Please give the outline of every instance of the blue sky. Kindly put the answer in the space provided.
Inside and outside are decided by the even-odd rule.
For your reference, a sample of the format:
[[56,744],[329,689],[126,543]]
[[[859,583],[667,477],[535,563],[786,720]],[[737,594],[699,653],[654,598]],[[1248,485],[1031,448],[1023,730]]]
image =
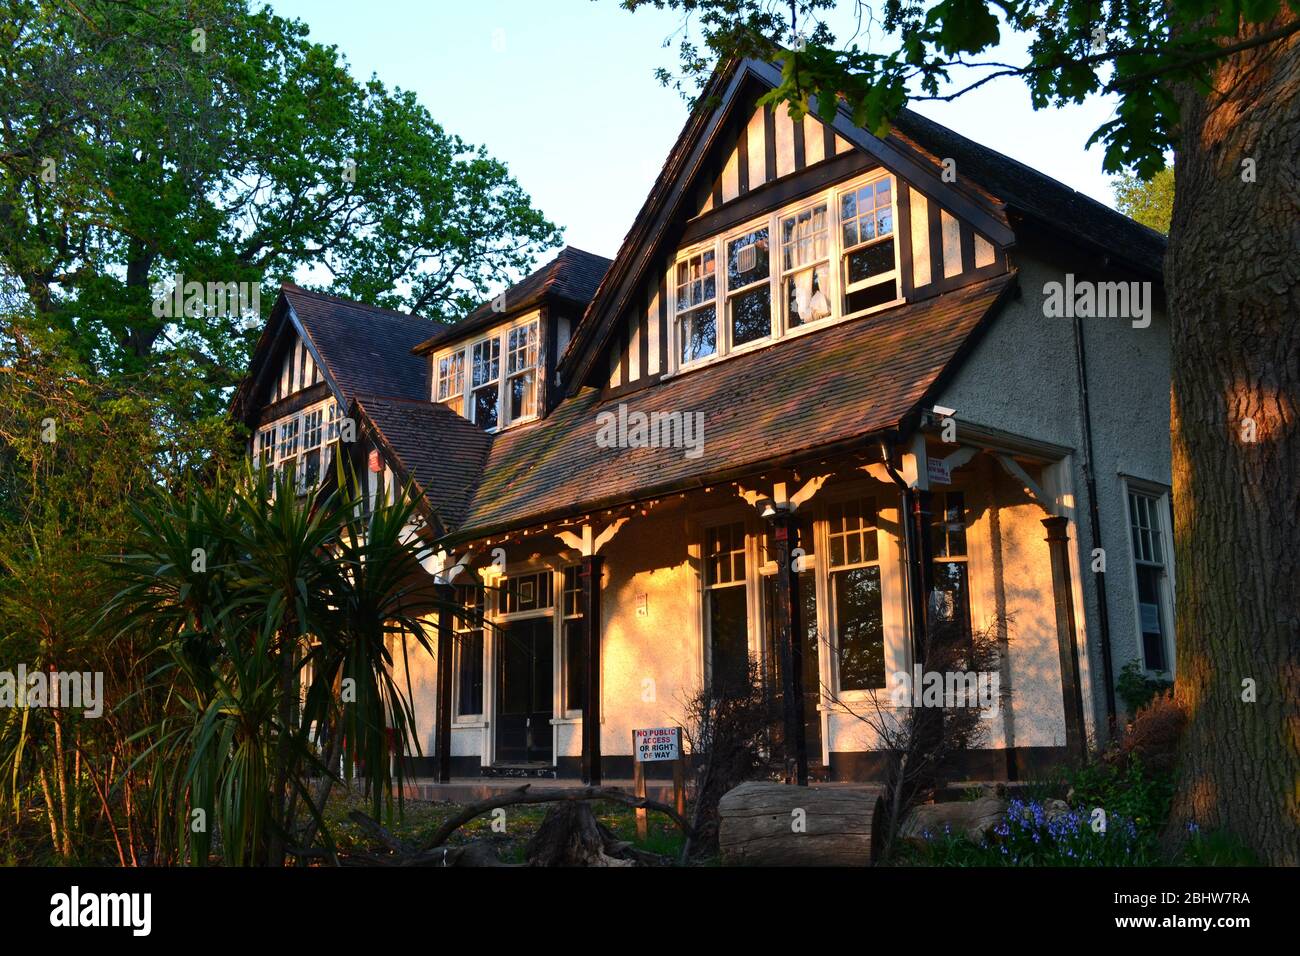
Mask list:
[[[375,73],[387,85],[413,90],[443,127],[486,149],[505,164],[542,210],[565,230],[565,242],[612,258],[616,252],[686,118],[687,106],[677,93],[661,86],[653,74],[656,67],[676,68],[676,47],[663,44],[680,26],[678,15],[648,9],[629,14],[612,0],[272,0],[276,13],[306,21],[314,41],[336,45],[360,79]],[[1112,103],[1098,98],[1061,110],[1032,111],[1024,84],[1008,79],[995,81],[953,103],[915,103],[917,110],[965,135],[1012,156],[1107,204],[1114,204],[1099,147],[1083,148],[1092,131],[1112,116]],[[1004,46],[988,59],[1016,56],[1017,48]]]

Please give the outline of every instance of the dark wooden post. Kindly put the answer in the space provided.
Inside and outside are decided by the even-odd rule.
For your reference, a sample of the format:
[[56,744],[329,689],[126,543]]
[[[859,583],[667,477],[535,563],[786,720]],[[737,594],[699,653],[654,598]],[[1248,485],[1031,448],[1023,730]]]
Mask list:
[[437,602],[436,689],[436,736],[437,774],[439,783],[451,783],[451,741],[453,661],[453,636],[455,588],[449,584],[437,584],[435,588]]
[[583,557],[580,573],[582,590],[584,639],[586,652],[586,697],[582,721],[582,780],[592,786],[601,786],[601,670],[600,655],[601,633],[601,578],[604,559],[597,554]]
[[930,635],[930,622],[932,593],[934,589],[934,558],[931,534],[932,516],[932,493],[926,490],[913,489],[910,494],[913,554],[909,555],[912,564],[911,575],[913,586],[914,637],[918,662],[924,664]]
[[797,544],[798,524],[792,512],[777,512],[769,518],[775,543],[776,585],[774,616],[777,649],[781,659],[782,674],[785,780],[805,787],[808,782],[808,761],[804,718],[803,651],[800,603],[798,599],[798,575],[794,568],[793,552]]
[[1063,708],[1064,712],[1067,750],[1082,761],[1088,756],[1079,669],[1076,625],[1068,550],[1068,518],[1059,516],[1042,519],[1042,523],[1047,530],[1046,540],[1049,546],[1057,626]]

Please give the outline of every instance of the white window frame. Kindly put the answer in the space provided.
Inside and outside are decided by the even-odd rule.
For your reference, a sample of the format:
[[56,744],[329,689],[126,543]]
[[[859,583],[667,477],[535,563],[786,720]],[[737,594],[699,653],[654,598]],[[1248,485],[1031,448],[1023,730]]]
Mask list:
[[[257,470],[262,470],[269,466],[278,475],[290,461],[294,462],[299,494],[305,494],[315,489],[325,477],[328,469],[328,450],[337,443],[340,418],[340,411],[335,400],[331,398],[304,408],[258,427],[255,437],[256,444],[252,449],[252,465]],[[320,469],[315,483],[306,485],[303,467],[306,452],[317,449],[321,452]],[[293,427],[292,453],[286,453],[285,428]],[[305,447],[305,440],[312,430],[319,436],[319,442],[310,449]],[[268,462],[265,453],[268,449],[264,442],[268,435],[272,437],[269,449],[272,453]],[[319,422],[314,424],[316,415],[320,416]],[[307,428],[310,423],[314,423],[311,429]]]
[[[1176,662],[1176,638],[1174,622],[1174,607],[1176,580],[1171,523],[1170,490],[1165,486],[1123,475],[1121,485],[1125,524],[1125,540],[1129,558],[1129,570],[1138,657],[1146,673],[1174,677]],[[1160,582],[1160,607],[1167,668],[1160,670],[1148,667],[1142,625],[1137,568],[1141,562],[1133,546],[1132,529],[1131,494],[1154,501],[1156,514],[1160,521],[1159,540],[1163,558],[1164,573]]]
[[[495,327],[488,332],[461,344],[435,353],[431,360],[431,400],[437,403],[445,404],[471,422],[475,421],[473,373],[474,349],[488,346],[495,341],[498,352],[497,374],[494,380],[484,383],[479,388],[495,383],[497,392],[497,425],[484,430],[495,433],[514,426],[537,420],[541,415],[544,392],[544,377],[545,331],[540,312],[532,311],[515,320]],[[521,367],[512,372],[509,368],[511,334],[529,326],[535,326],[535,349],[532,367]],[[533,375],[533,412],[513,418],[510,414],[510,382],[527,372],[531,368]],[[459,358],[461,387],[459,394],[443,388],[442,362]],[[454,403],[458,397],[461,407],[457,410]]]
[[[680,332],[680,323],[689,316],[699,313],[711,305],[714,313],[715,335],[714,353],[689,363],[684,363],[684,367],[694,367],[714,359],[724,353],[724,334],[719,306],[723,299],[722,292],[723,284],[718,267],[720,262],[717,239],[696,245],[682,252],[675,261],[669,279],[672,296],[673,319],[671,335],[674,345],[671,361],[681,364],[680,350],[684,338]],[[703,285],[707,280],[703,271],[703,257],[709,254],[713,255],[713,294],[705,298],[702,288],[700,302],[691,302],[687,308],[680,308],[680,299],[683,283],[678,280],[678,274],[683,263],[687,267],[688,277],[684,285],[689,289],[696,281]],[[701,279],[692,279],[689,272],[691,260],[701,258]]]
[[[899,179],[887,171],[878,169],[839,184],[680,250],[669,264],[665,279],[670,294],[666,374],[671,376],[719,361],[780,340],[893,307],[903,302],[900,261],[901,255],[898,208]],[[844,312],[846,254],[885,240],[880,237],[844,249],[841,217],[841,197],[886,178],[890,182],[891,233],[894,251],[894,269],[863,282],[854,291],[893,281],[899,293],[892,300],[851,313]],[[785,270],[780,228],[781,220],[824,204],[827,210],[827,258],[815,260],[814,266],[826,262],[831,313],[823,318],[793,327],[789,326],[783,289],[786,276],[810,267]],[[770,299],[772,310],[772,335],[733,349],[729,315],[732,292],[727,283],[727,243],[766,225],[768,229]],[[682,338],[679,320],[684,313],[700,308],[699,304],[679,311],[677,271],[680,264],[711,249],[714,255],[716,283],[714,304],[718,327],[715,354],[685,364],[681,359]]]

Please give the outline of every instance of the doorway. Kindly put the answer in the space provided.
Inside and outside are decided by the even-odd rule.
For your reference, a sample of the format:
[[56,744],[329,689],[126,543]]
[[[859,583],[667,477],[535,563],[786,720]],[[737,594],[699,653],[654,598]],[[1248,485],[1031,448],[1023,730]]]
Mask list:
[[551,764],[553,760],[553,623],[550,617],[511,621],[499,631],[499,651],[497,655],[496,714],[496,763],[501,764]]

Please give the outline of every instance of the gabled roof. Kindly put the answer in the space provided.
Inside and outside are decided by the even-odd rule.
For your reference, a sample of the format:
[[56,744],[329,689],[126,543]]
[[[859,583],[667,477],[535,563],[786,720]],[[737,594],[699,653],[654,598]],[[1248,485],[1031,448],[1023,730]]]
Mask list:
[[411,348],[443,326],[420,316],[371,306],[285,284],[282,293],[302,327],[323,366],[323,370],[347,403],[359,393],[380,394],[413,399],[429,397],[429,370],[427,361],[411,354]]
[[[602,401],[599,389],[588,388],[562,403],[546,420],[496,435],[464,521],[452,539],[464,540],[625,502],[651,498],[768,465],[812,457],[838,448],[859,445],[872,435],[906,428],[952,373],[1016,282],[1014,272],[956,289],[932,299],[834,325],[803,336],[796,348],[782,342],[663,382],[654,387]],[[703,454],[688,458],[682,449],[599,447],[600,412],[618,413],[624,403],[628,412],[703,414]]]
[[961,135],[909,109],[904,109],[893,126],[899,137],[913,142],[939,163],[941,157],[954,159],[958,170],[1009,207],[1042,225],[1064,233],[1083,244],[1098,247],[1160,280],[1167,237],[1031,167]]
[[475,332],[507,317],[538,306],[545,302],[571,305],[580,313],[587,308],[610,264],[610,259],[568,245],[550,261],[508,289],[499,297],[505,306],[502,311],[494,311],[492,300],[481,304],[464,319],[438,332],[417,346],[416,352],[427,353],[443,343]]
[[[1039,224],[1121,258],[1138,270],[1159,279],[1164,246],[1163,237],[1117,212],[1020,163],[949,130],[911,110],[904,110],[894,129],[882,140],[853,123],[846,106],[842,102],[832,125],[836,132],[922,191],[933,195],[998,244],[1013,245],[1015,236],[1007,221],[1007,208],[1021,212]],[[770,88],[780,82],[780,68],[755,59],[737,59],[719,67],[701,95],[566,351],[561,371],[570,396],[582,387],[616,323],[672,233],[668,224],[686,217],[691,185],[726,126],[727,113],[741,105],[740,92],[753,81]],[[958,159],[959,183],[944,183],[940,177],[940,157]]]
[[480,479],[492,440],[490,436],[445,406],[425,401],[363,395],[356,398],[353,407],[364,429],[368,423],[374,437],[383,448],[402,485],[411,480],[422,495],[439,526],[438,534],[454,532],[463,522],[472,494]]

